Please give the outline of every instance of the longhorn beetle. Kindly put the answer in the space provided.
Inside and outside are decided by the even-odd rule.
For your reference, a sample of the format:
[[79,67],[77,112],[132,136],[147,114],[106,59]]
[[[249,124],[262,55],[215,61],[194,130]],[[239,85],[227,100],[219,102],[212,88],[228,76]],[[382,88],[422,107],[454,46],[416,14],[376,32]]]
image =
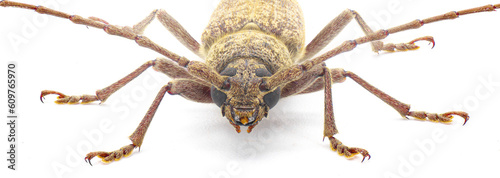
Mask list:
[[[222,114],[239,134],[241,127],[246,127],[246,132],[250,133],[268,114],[281,98],[324,90],[325,101],[324,138],[328,138],[332,149],[345,157],[350,157],[361,153],[363,160],[372,158],[366,149],[346,146],[333,136],[337,133],[333,113],[331,87],[332,83],[343,83],[348,77],[395,109],[401,116],[446,123],[452,121],[452,116],[456,115],[465,119],[464,124],[470,119],[466,112],[452,111],[439,114],[422,111],[411,111],[409,105],[401,102],[373,86],[354,73],[340,68],[328,68],[323,62],[339,54],[353,50],[356,46],[369,42],[374,52],[385,51],[403,51],[417,49],[416,41],[428,41],[434,44],[434,39],[430,36],[419,37],[406,43],[385,43],[381,41],[389,35],[411,29],[415,29],[427,24],[443,20],[454,19],[463,15],[494,10],[500,7],[500,4],[488,5],[457,11],[453,11],[432,17],[416,20],[394,27],[375,31],[371,29],[359,14],[354,10],[346,9],[328,23],[318,35],[309,43],[305,44],[304,22],[302,12],[297,2],[293,0],[257,0],[253,2],[233,0],[222,0],[213,13],[199,43],[173,18],[166,11],[159,9],[154,11],[141,21],[132,26],[118,26],[96,17],[83,17],[66,13],[41,6],[3,0],[0,6],[24,8],[34,10],[39,13],[65,18],[77,24],[103,29],[107,33],[135,41],[138,45],[152,50],[166,57],[148,61],[129,74],[111,85],[96,91],[96,95],[66,95],[58,91],[48,90],[42,91],[40,97],[41,102],[46,95],[57,95],[56,104],[84,104],[97,101],[104,102],[115,92],[150,67],[169,76],[172,80],[160,90],[138,127],[129,138],[132,143],[112,152],[103,151],[89,152],[84,159],[89,162],[97,156],[107,163],[131,154],[135,148],[140,148],[146,132],[159,105],[165,94],[178,95],[190,100],[203,103],[213,103],[220,107]],[[205,61],[203,62],[190,60],[161,47],[145,36],[143,32],[150,22],[156,19],[187,48]],[[348,24],[355,20],[366,36],[347,41],[323,54],[317,54]]]

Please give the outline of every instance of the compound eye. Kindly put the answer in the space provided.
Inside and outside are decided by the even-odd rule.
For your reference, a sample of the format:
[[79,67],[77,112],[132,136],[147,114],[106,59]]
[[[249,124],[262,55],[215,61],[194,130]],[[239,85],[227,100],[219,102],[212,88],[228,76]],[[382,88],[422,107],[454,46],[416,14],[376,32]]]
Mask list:
[[224,102],[226,101],[227,97],[227,95],[223,92],[219,90],[213,86],[211,88],[211,97],[214,103],[219,107],[221,107]]
[[273,108],[278,102],[279,101],[281,92],[280,87],[279,87],[274,90],[274,91],[269,93],[265,95],[264,95],[263,99],[265,103],[269,108]]
[[257,68],[255,71],[256,76],[259,77],[265,77],[272,76],[272,74],[265,68]]
[[230,67],[226,68],[222,71],[221,71],[220,75],[227,76],[235,76],[237,72],[236,68],[233,68]]

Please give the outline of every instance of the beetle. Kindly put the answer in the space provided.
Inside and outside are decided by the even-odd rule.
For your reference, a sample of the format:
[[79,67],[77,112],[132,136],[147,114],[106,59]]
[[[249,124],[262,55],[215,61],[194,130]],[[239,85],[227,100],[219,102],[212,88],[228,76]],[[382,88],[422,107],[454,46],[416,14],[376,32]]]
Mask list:
[[[349,51],[361,44],[371,42],[375,51],[387,51],[416,49],[414,42],[423,40],[434,42],[432,36],[421,37],[407,43],[393,44],[385,44],[381,42],[387,35],[414,28],[436,21],[455,18],[462,15],[474,12],[491,11],[499,7],[499,5],[488,5],[420,20],[385,30],[373,31],[364,23],[360,15],[352,10],[346,10],[328,24],[309,44],[305,45],[303,20],[300,8],[295,1],[277,1],[259,5],[252,5],[242,2],[223,1],[215,11],[203,35],[201,45],[195,40],[171,17],[165,11],[156,10],[138,24],[131,27],[114,26],[103,20],[95,17],[85,18],[41,7],[4,0],[0,5],[5,6],[18,6],[36,10],[40,13],[45,13],[69,19],[76,23],[104,29],[107,33],[127,38],[135,41],[141,46],[152,49],[167,57],[149,61],[130,74],[110,86],[97,91],[95,95],[66,95],[58,91],[48,90],[42,91],[40,99],[47,95],[54,94],[58,95],[57,103],[77,104],[97,101],[105,102],[110,95],[136,77],[149,67],[166,74],[175,80],[163,87],[138,127],[130,137],[133,143],[111,152],[90,152],[84,160],[89,161],[97,155],[107,162],[132,154],[133,148],[140,148],[147,129],[159,104],[165,93],[176,94],[197,102],[214,103],[221,108],[221,113],[239,133],[242,126],[247,127],[248,134],[257,125],[278,102],[280,98],[323,90],[325,91],[325,120],[324,137],[329,139],[332,149],[347,157],[360,153],[364,157],[371,157],[365,149],[345,146],[333,136],[337,131],[335,125],[331,100],[331,84],[343,82],[347,77],[352,79],[393,107],[404,117],[408,116],[442,122],[451,122],[451,115],[458,115],[468,120],[467,112],[453,111],[440,114],[429,113],[421,111],[410,111],[409,105],[400,102],[369,84],[354,73],[340,69],[328,69],[323,62],[341,53]],[[157,45],[142,34],[143,30],[155,17],[188,48],[206,61],[205,63],[189,60]],[[322,49],[352,20],[356,20],[365,32],[366,36],[345,42],[336,48],[316,57],[317,53]],[[261,18],[249,19],[249,13],[229,13],[237,10],[249,8],[263,14]],[[269,12],[283,13],[283,18],[264,16]],[[261,19],[273,19],[276,24],[267,22]],[[238,6],[234,3],[244,3]],[[227,14],[237,14],[232,16]]]

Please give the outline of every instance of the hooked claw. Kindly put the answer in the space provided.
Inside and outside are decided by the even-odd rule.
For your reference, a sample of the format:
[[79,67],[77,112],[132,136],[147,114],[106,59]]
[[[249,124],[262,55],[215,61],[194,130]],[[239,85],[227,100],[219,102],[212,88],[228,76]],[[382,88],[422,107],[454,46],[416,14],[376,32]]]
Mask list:
[[328,137],[330,142],[330,146],[332,150],[337,152],[339,155],[344,156],[347,158],[351,158],[355,156],[357,154],[361,154],[363,157],[362,161],[363,163],[367,156],[369,161],[370,158],[371,160],[371,155],[369,154],[367,150],[361,148],[353,147],[349,147],[342,144],[342,142],[341,142],[332,136]]
[[91,159],[95,156],[88,156],[88,154],[85,158],[85,162],[91,164],[89,165],[93,166],[91,162]]
[[465,125],[469,119],[471,117],[468,114],[468,113],[460,111],[450,111],[452,112],[448,112],[441,114],[443,116],[451,119],[453,116],[451,115],[457,115],[463,118],[464,118],[465,121],[464,121],[463,125]]
[[435,44],[435,42],[432,36],[425,36],[423,37],[417,38],[409,42],[409,44],[413,44],[418,41],[427,41],[431,43],[432,43],[432,48],[430,49],[434,48]]
[[91,159],[92,159],[97,156],[97,157],[101,158],[102,162],[107,163],[109,163],[113,161],[117,161],[121,159],[123,157],[127,157],[131,155],[133,151],[133,150],[136,146],[134,144],[130,144],[123,147],[118,150],[113,151],[109,152],[99,151],[95,152],[91,152],[87,154],[85,158],[84,157],[85,162],[88,162],[92,167]]
[[59,92],[50,90],[44,90],[41,92],[40,99],[43,104],[44,102],[44,96],[52,94],[54,94],[58,95],[56,100],[55,103],[60,104],[86,104],[95,101],[100,100],[94,95],[89,95],[73,96],[69,96]]
[[379,41],[372,42],[374,51],[377,52],[383,50],[388,52],[401,51],[414,50],[419,49],[419,46],[415,45],[415,42],[420,41],[427,41],[431,43],[432,43],[432,48],[434,48],[435,44],[435,42],[432,36],[426,36],[418,38],[417,38],[407,43],[403,43],[395,44],[391,43],[385,44]]
[[43,97],[50,94],[56,94],[59,96],[56,98],[61,99],[59,98],[64,98],[67,96],[64,94],[56,91],[48,90],[44,90],[41,92],[40,99],[43,104],[45,102],[42,100],[46,99]]
[[367,153],[369,152],[365,151],[367,150],[363,150],[363,152],[362,150],[360,154],[364,157],[363,158],[361,162],[362,162],[362,164],[367,156],[369,161],[371,159],[371,155]]
[[422,111],[411,111],[406,115],[413,117],[417,119],[424,120],[428,119],[428,120],[436,122],[448,123],[452,121],[453,115],[456,115],[461,117],[465,120],[463,125],[465,125],[469,119],[469,115],[465,112],[459,111],[452,111],[441,114],[433,113],[429,113]]

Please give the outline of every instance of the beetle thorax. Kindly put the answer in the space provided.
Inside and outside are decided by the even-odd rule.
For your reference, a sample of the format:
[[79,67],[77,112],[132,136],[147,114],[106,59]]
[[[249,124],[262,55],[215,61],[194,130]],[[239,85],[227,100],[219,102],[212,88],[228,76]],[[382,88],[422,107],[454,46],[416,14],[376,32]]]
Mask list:
[[225,69],[229,64],[234,62],[236,59],[245,58],[250,58],[257,60],[267,68],[272,73],[276,73],[279,69],[293,65],[293,62],[290,56],[290,52],[283,42],[271,35],[263,33],[263,32],[257,29],[249,28],[251,29],[245,29],[232,34],[229,34],[217,40],[206,52],[206,60],[207,64],[219,72]]

